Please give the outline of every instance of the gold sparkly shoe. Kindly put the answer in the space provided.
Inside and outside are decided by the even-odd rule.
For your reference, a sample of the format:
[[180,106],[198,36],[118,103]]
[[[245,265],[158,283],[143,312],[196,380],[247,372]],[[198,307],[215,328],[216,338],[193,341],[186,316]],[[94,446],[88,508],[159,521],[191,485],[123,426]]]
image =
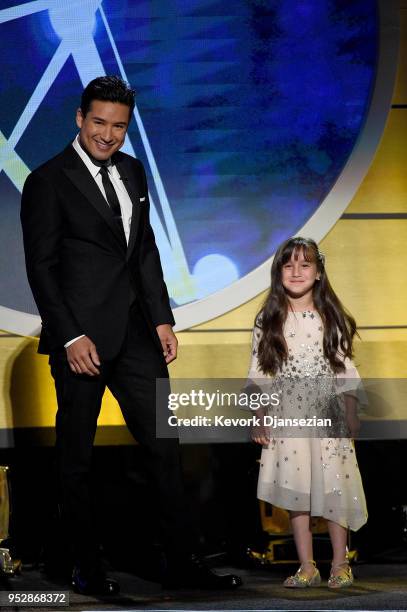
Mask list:
[[[332,566],[330,576],[328,580],[328,587],[332,589],[339,589],[348,587],[353,584],[354,579],[351,568],[347,560],[335,566]],[[333,571],[340,569],[340,573],[336,575],[333,575]]]
[[314,565],[314,570],[312,576],[307,576],[304,572],[303,563],[294,575],[289,577],[284,581],[283,586],[287,588],[297,588],[318,587],[321,583],[321,579],[319,571],[316,567],[315,561],[311,560],[307,563]]

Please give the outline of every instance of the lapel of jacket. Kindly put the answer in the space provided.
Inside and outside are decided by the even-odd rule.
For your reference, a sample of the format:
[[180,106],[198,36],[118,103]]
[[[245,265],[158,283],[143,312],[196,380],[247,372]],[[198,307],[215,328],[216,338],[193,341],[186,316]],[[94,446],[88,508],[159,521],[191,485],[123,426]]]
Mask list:
[[63,170],[70,180],[96,209],[104,219],[117,239],[122,249],[125,250],[126,246],[123,233],[115,220],[110,208],[95,181],[84,164],[71,145],[66,150],[67,162]]
[[132,216],[129,239],[126,258],[129,259],[131,255],[135,245],[139,223],[141,206],[140,201],[140,188],[137,182],[134,171],[126,158],[119,153],[114,160],[121,178],[132,202]]

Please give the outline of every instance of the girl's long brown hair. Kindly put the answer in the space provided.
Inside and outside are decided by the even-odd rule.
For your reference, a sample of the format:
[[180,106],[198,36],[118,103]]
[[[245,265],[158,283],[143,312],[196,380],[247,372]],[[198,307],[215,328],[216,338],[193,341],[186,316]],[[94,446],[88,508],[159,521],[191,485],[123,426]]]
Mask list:
[[330,284],[325,270],[324,257],[319,251],[317,244],[311,239],[295,237],[284,242],[278,249],[274,258],[271,270],[271,288],[261,309],[256,318],[256,326],[262,330],[262,336],[258,349],[258,362],[261,370],[266,374],[275,375],[280,369],[288,356],[288,348],[283,333],[284,325],[290,305],[282,281],[282,268],[291,258],[292,254],[302,252],[305,259],[316,264],[320,279],[315,282],[313,289],[313,298],[314,306],[321,317],[324,329],[323,340],[323,346],[324,356],[329,362],[333,371],[338,372],[346,370],[343,361],[345,357],[352,358],[353,354],[353,338],[356,332],[356,324],[354,319],[345,309],[336,295]]

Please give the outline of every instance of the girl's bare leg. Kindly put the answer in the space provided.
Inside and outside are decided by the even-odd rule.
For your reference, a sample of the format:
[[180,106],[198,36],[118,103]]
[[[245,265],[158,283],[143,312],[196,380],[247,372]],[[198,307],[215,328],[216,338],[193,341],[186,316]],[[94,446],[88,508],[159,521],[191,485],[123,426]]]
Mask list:
[[306,512],[290,511],[290,517],[293,534],[298,556],[301,564],[303,567],[303,571],[308,577],[312,576],[315,571],[315,566],[309,561],[313,560],[313,552],[312,533],[310,527],[310,514]]
[[343,527],[337,523],[328,520],[327,524],[333,551],[332,567],[335,568],[346,561],[347,543],[347,530]]

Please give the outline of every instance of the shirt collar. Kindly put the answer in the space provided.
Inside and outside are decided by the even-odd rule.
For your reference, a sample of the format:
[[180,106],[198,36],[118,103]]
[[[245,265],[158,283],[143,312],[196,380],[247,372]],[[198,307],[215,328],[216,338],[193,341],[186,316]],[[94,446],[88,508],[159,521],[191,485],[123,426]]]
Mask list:
[[[82,147],[79,142],[79,133],[71,144],[80,157],[85,164],[94,179],[96,178],[100,171],[100,165],[96,165]],[[107,167],[110,172],[111,164],[111,160],[107,166]]]

